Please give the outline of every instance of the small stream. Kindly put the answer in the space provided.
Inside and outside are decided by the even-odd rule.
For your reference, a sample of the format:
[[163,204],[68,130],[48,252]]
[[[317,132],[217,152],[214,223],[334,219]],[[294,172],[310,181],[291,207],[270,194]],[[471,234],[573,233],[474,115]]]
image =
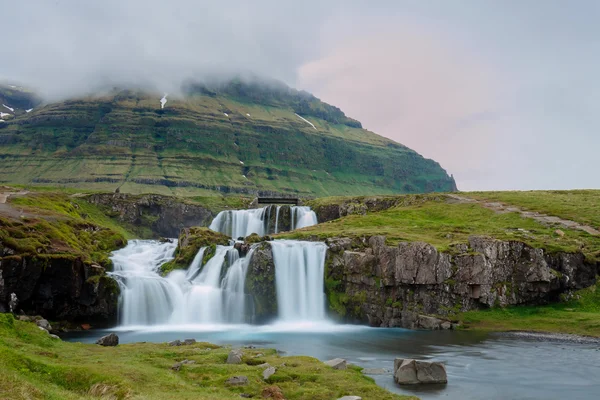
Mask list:
[[[600,342],[581,343],[546,341],[498,334],[452,331],[411,331],[402,329],[376,328],[322,323],[318,324],[283,324],[262,326],[242,325],[197,325],[141,327],[135,330],[116,329],[122,343],[146,341],[159,342],[188,338],[224,345],[241,346],[249,345],[278,349],[286,355],[308,355],[324,360],[340,357],[362,367],[387,369],[390,373],[372,376],[379,385],[397,393],[415,395],[423,399],[460,399],[464,400],[503,399],[560,399],[579,400],[600,398]],[[406,357],[444,361],[447,368],[449,383],[441,386],[410,388],[401,388],[394,383],[392,377],[393,361],[395,357]],[[65,340],[91,343],[110,331],[99,330],[70,334]]]

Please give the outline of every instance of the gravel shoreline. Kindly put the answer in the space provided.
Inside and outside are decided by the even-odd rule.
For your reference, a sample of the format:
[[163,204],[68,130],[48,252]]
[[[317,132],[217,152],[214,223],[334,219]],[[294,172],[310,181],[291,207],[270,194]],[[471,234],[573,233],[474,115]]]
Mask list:
[[580,344],[600,344],[600,338],[580,335],[559,333],[538,332],[520,331],[516,331],[514,332],[499,332],[492,334],[495,336],[508,337],[524,339],[545,342],[579,343]]

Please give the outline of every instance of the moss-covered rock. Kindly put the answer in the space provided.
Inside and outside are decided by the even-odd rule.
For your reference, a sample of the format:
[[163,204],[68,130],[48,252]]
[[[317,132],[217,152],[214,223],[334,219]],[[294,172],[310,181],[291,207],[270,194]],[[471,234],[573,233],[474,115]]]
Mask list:
[[275,277],[275,268],[271,246],[268,242],[264,242],[257,245],[252,254],[252,258],[249,265],[245,284],[246,292],[253,297],[254,305],[254,310],[255,322],[262,323],[274,318],[277,316],[277,299]]
[[162,265],[161,268],[162,273],[165,274],[175,269],[184,269],[188,267],[201,247],[207,247],[203,257],[202,266],[215,254],[216,245],[228,245],[230,240],[228,236],[211,230],[207,228],[200,227],[184,228],[180,233],[178,246],[175,252],[175,258],[171,261]]

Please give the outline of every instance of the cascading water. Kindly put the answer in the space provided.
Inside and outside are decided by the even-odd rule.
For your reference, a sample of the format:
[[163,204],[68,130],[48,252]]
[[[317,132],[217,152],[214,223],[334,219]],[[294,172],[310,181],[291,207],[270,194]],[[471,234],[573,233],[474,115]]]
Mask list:
[[292,230],[306,227],[318,224],[317,223],[317,218],[316,213],[306,206],[291,206],[292,221],[292,225],[291,223]]
[[115,277],[121,286],[121,293],[119,319],[122,325],[148,325],[160,323],[168,320],[174,309],[180,301],[182,294],[179,287],[172,282],[159,276],[156,272],[160,265],[172,259],[177,243],[161,243],[153,241],[131,240],[126,247],[113,253],[111,258],[114,265],[114,271],[110,274]]
[[[171,324],[194,324],[243,323],[252,319],[252,302],[246,302],[248,296],[245,292],[245,280],[254,249],[250,249],[246,257],[240,257],[239,252],[234,246],[217,246],[214,255],[202,266],[208,248],[200,248],[187,270],[174,270],[166,277],[159,275],[159,266],[172,259],[177,243],[133,240],[123,249],[114,252],[111,256],[116,269],[111,274],[118,280],[121,287],[119,323],[125,326]],[[321,321],[325,319],[325,297],[323,291],[323,277],[326,246],[322,243],[280,240],[271,242],[275,265],[276,285],[280,320],[288,321]],[[316,214],[309,207],[297,206],[270,206],[264,208],[249,210],[233,210],[221,212],[213,221],[210,228],[235,237],[247,236],[255,232],[262,236],[284,229],[296,229],[317,224]],[[282,224],[281,215],[284,207],[288,207],[284,214],[289,223]]]
[[[220,212],[212,222],[209,229],[223,233],[233,238],[245,237],[253,233],[262,236],[273,233],[279,233],[284,225],[288,229],[298,229],[317,224],[317,216],[308,206],[268,206],[263,208],[244,210],[228,210]],[[282,211],[282,207],[289,207],[289,225],[284,224],[280,219],[280,214]],[[273,216],[273,208],[275,208],[275,222],[271,223]]]
[[327,247],[324,243],[287,240],[270,241],[274,258],[276,286],[279,315],[279,319],[283,321],[307,321],[316,322],[325,320],[324,266]]
[[120,310],[119,319],[122,326],[173,324],[244,323],[246,318],[246,301],[244,291],[244,282],[252,250],[247,257],[240,258],[238,251],[232,246],[217,246],[214,256],[201,269],[201,264],[206,248],[201,248],[186,271],[174,270],[166,277],[160,276],[158,272],[160,265],[172,259],[177,243],[161,243],[154,241],[133,240],[123,249],[114,252],[111,258],[115,266],[115,271],[111,273],[118,281],[121,287]]
[[233,238],[245,237],[253,233],[257,233],[261,236],[267,234],[265,226],[265,212],[267,208],[263,208],[246,210],[229,210],[220,212],[212,222],[209,228],[214,231],[223,233]]

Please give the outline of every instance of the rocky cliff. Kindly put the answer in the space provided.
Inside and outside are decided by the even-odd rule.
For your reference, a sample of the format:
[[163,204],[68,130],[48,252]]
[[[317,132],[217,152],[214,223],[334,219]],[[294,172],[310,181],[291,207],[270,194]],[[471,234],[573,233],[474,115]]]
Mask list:
[[151,235],[175,238],[179,235],[181,229],[193,226],[208,226],[215,215],[211,210],[199,205],[187,203],[175,197],[150,194],[137,196],[118,193],[111,193],[89,195],[86,199],[91,203],[109,208],[108,215],[115,217],[121,222],[137,228],[141,231],[150,231]]
[[561,295],[595,284],[598,265],[587,263],[582,253],[563,253],[551,254],[541,249],[532,248],[518,241],[503,241],[481,236],[470,236],[468,243],[455,245],[447,252],[441,252],[429,244],[420,242],[404,242],[396,246],[387,246],[382,235],[353,241],[346,238],[328,239],[329,250],[327,259],[326,288],[332,310],[346,319],[367,322],[373,326],[420,328],[439,328],[436,321],[420,317],[424,314],[451,317],[455,312],[501,306],[543,304],[559,300]]
[[114,321],[117,314],[119,288],[117,282],[106,275],[103,267],[86,262],[79,257],[64,255],[42,255],[30,256],[10,255],[0,258],[0,312],[21,312],[31,315],[42,315],[46,318],[53,320],[82,321],[100,324],[106,324]]
[[[556,301],[573,291],[595,284],[598,266],[587,261],[582,253],[561,253],[551,254],[541,249],[532,248],[518,241],[503,241],[481,236],[471,236],[468,243],[455,245],[448,252],[440,252],[430,244],[419,242],[403,242],[396,246],[387,246],[383,235],[360,239],[332,238],[327,240],[328,249],[326,265],[325,288],[332,316],[345,321],[367,323],[372,326],[438,329],[452,327],[445,319],[451,319],[455,312],[504,306],[544,304]],[[257,320],[264,321],[275,316],[277,311],[272,252],[268,243],[261,243],[255,250],[247,275],[246,290],[254,298]]]

